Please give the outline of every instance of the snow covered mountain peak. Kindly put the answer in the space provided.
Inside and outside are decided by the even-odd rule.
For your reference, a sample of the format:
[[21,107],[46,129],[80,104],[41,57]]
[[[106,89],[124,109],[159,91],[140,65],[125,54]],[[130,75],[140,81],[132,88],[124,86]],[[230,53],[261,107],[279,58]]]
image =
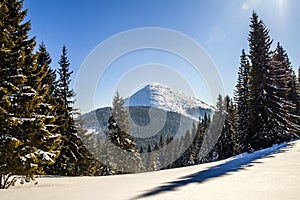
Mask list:
[[125,107],[132,106],[147,106],[154,107],[168,111],[176,112],[182,114],[189,116],[198,118],[198,117],[203,115],[206,110],[210,113],[213,109],[213,107],[193,97],[188,96],[183,93],[173,89],[165,85],[157,83],[150,83],[129,97],[125,99]]

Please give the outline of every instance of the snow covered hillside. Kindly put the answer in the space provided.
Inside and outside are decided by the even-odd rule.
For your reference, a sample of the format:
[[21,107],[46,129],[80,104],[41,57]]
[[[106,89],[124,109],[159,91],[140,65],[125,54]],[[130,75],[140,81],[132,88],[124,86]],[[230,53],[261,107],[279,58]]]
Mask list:
[[[162,135],[165,137],[171,136],[180,138],[184,134],[193,127],[193,123],[197,124],[199,117],[204,117],[205,114],[212,115],[214,108],[211,106],[193,97],[190,97],[182,93],[172,89],[164,85],[156,83],[152,83],[139,90],[129,97],[125,99],[125,106],[129,113],[130,127],[130,134],[135,137],[138,147],[143,147],[145,150],[149,144],[155,145],[155,141],[159,140],[159,136]],[[83,127],[96,133],[97,137],[104,138],[107,127],[107,123],[108,119],[111,115],[112,109],[108,107],[97,109],[83,115],[82,117],[83,123]]]
[[240,199],[249,200],[258,199],[262,200],[266,199],[279,200],[285,199],[294,200],[299,199],[300,195],[300,175],[299,171],[300,163],[300,140],[294,142],[286,143],[252,153],[253,154],[244,154],[218,162],[188,167],[138,174],[98,177],[72,177],[64,178],[60,177],[52,178],[38,178],[39,184],[35,185],[28,184],[24,185],[19,185],[10,189],[0,191],[0,200],[13,200],[17,199],[28,200],[49,200],[53,199],[58,200],[76,200],[115,199],[121,200],[124,199],[132,200],[137,199],[153,199],[157,200],[162,199],[220,199],[224,200],[229,199]]
[[129,97],[125,101],[125,107],[132,106],[147,106],[154,107],[168,111],[179,113],[184,115],[193,117],[197,119],[201,116],[203,116],[206,111],[209,115],[213,109],[213,107],[193,97],[188,96],[183,93],[170,88],[167,86],[157,83],[150,83]]

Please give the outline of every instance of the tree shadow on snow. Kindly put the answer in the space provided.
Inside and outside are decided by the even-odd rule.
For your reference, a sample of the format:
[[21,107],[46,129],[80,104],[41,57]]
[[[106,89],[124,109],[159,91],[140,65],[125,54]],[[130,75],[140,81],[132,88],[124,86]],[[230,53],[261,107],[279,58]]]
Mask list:
[[254,161],[264,157],[273,156],[274,154],[281,153],[287,151],[292,147],[293,143],[284,143],[279,145],[278,145],[265,149],[254,152],[250,154],[245,153],[237,156],[233,157],[233,159],[228,161],[224,163],[190,175],[182,177],[177,180],[170,182],[168,182],[162,185],[136,197],[135,199],[156,195],[160,193],[169,191],[173,191],[180,187],[185,186],[192,183],[202,183],[211,179],[223,176],[231,172],[235,172],[240,170],[244,170],[245,168],[250,167],[255,163],[263,163],[260,161]]

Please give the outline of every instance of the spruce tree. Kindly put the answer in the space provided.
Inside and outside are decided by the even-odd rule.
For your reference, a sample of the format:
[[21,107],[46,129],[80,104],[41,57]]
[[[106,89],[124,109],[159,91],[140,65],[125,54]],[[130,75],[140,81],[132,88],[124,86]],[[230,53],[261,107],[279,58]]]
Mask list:
[[224,123],[225,117],[225,112],[224,108],[223,99],[221,95],[219,95],[217,100],[216,107],[213,117],[208,129],[207,134],[206,133],[198,155],[198,161],[201,163],[209,162],[217,159],[217,155],[212,155],[214,147],[217,142],[219,137],[221,134],[223,130]]
[[267,89],[268,85],[267,79],[269,75],[270,71],[271,52],[270,47],[272,40],[270,39],[269,32],[262,21],[260,20],[255,12],[253,12],[251,20],[250,31],[248,41],[249,39],[249,46],[250,50],[249,54],[250,62],[251,66],[249,72],[249,97],[248,102],[249,126],[248,133],[246,137],[247,144],[243,144],[245,145],[249,151],[253,149],[256,150],[261,148],[268,147],[273,143],[271,134],[275,134],[276,133],[271,133],[270,126],[272,126],[269,120],[268,111],[270,103],[267,97],[269,94]]
[[226,114],[226,115],[223,128],[220,136],[219,137],[215,147],[214,147],[213,151],[215,151],[217,156],[217,160],[228,158],[236,154],[236,149],[235,130],[235,112],[234,107],[231,100],[227,95],[224,100],[224,110]]
[[246,54],[244,49],[243,48],[241,58],[238,74],[238,78],[235,93],[235,100],[237,107],[237,138],[239,142],[241,151],[248,151],[247,147],[247,135],[249,130],[248,125],[248,118],[249,114],[248,110],[249,88],[249,61]]
[[57,159],[54,165],[47,166],[47,173],[50,174],[70,176],[87,175],[93,175],[93,173],[97,167],[94,159],[82,142],[77,133],[76,125],[73,117],[74,111],[73,105],[75,96],[74,91],[70,88],[71,76],[72,72],[69,68],[70,64],[67,55],[67,50],[64,45],[62,49],[62,54],[59,63],[60,67],[58,71],[59,77],[55,91],[56,100],[58,105],[55,111],[57,116],[56,125],[58,126],[58,130],[62,136],[62,143],[59,157]]
[[35,38],[28,38],[28,34],[31,28],[30,21],[24,22],[27,11],[22,9],[23,1],[11,0],[6,0],[1,2],[0,11],[0,17],[1,21],[0,25],[1,33],[0,40],[1,44],[0,67],[1,72],[0,91],[0,106],[1,120],[0,140],[1,145],[0,150],[0,188],[6,188],[14,184],[16,180],[16,176],[11,179],[12,175],[18,175],[27,181],[31,180],[35,174],[39,174],[43,173],[43,165],[53,163],[58,152],[59,138],[61,136],[50,127],[51,123],[49,120],[52,116],[47,115],[39,110],[47,100],[46,94],[49,86],[42,83],[43,79],[47,73],[47,71],[39,67],[37,60],[38,55],[33,53],[35,46]]
[[[42,84],[46,86],[47,84],[47,91],[46,104],[55,105],[53,106],[57,107],[57,104],[54,92],[56,87],[56,72],[50,66],[50,65],[52,61],[50,56],[47,50],[44,42],[42,42],[39,46],[37,54],[38,56],[37,61],[39,70],[40,69],[41,69],[47,73],[43,75]],[[43,105],[46,106],[47,108],[47,105]],[[51,112],[54,113],[56,112]]]
[[[109,157],[108,165],[111,169],[112,173],[120,174],[123,173],[141,172],[143,169],[143,165],[142,160],[140,155],[136,149],[136,144],[134,138],[130,135],[129,130],[129,123],[128,114],[124,107],[124,99],[120,97],[117,92],[117,95],[113,99],[113,107],[112,114],[108,121],[108,130],[107,137],[110,142],[108,145],[107,153],[108,159]],[[119,123],[121,124],[119,127]]]
[[140,172],[143,170],[141,166],[142,162],[140,155],[136,150],[136,144],[133,137],[121,130],[117,123],[111,115],[108,121],[109,126],[108,127],[109,131],[107,135],[109,142],[107,151],[108,161],[108,166],[113,174],[120,174],[127,173]]
[[[297,88],[296,86],[297,90],[296,88],[297,96],[296,109],[296,113],[300,118],[300,66],[298,69],[298,76],[296,84]],[[300,120],[298,120],[298,124],[300,124]],[[299,138],[300,137],[300,133],[298,133]]]
[[84,128],[85,123],[81,116],[80,116],[75,119],[75,123],[77,131],[77,133],[84,145],[88,151],[89,152],[83,152],[87,155],[86,159],[86,163],[82,163],[86,166],[86,169],[88,169],[88,174],[85,175],[104,175],[111,174],[111,173],[105,164],[101,163],[103,162],[101,156],[101,146],[103,149],[100,139],[97,138],[98,135],[93,131]]
[[270,77],[268,81],[269,90],[271,91],[269,97],[272,103],[272,112],[270,112],[273,121],[273,128],[276,127],[277,134],[275,139],[274,137],[275,142],[289,141],[291,139],[296,137],[297,132],[299,132],[299,125],[297,124],[298,118],[296,108],[297,100],[296,77],[293,70],[287,54],[283,47],[278,43],[271,62],[271,70]]
[[155,171],[159,169],[157,155],[154,151],[153,152],[151,146],[149,143],[147,150],[147,159],[145,163],[145,167],[146,171]]
[[203,157],[201,150],[202,145],[204,140],[205,135],[206,136],[209,126],[210,121],[209,118],[205,112],[204,118],[201,120],[199,120],[196,132],[196,134],[193,141],[193,145],[194,149],[192,150],[192,154],[194,158],[195,163],[199,163],[199,157]]
[[[280,44],[278,41],[277,46],[273,54],[273,59],[271,60],[279,63],[281,67],[280,69],[274,69],[276,70],[280,70],[281,68],[284,78],[284,79],[286,82],[285,84],[287,85],[288,89],[285,89],[284,92],[283,97],[287,99],[292,103],[295,105],[296,105],[297,101],[297,85],[296,87],[297,81],[296,76],[292,68],[292,66],[288,56],[286,52]],[[290,112],[292,112],[294,113],[296,108],[294,108],[294,110]],[[282,84],[282,82],[280,86],[285,86]]]
[[[272,42],[269,35],[269,32],[262,21],[258,17],[256,13],[253,13],[251,20],[249,39],[249,57],[250,61],[248,77],[249,81],[248,87],[245,86],[241,87],[243,82],[242,79],[247,78],[247,74],[242,75],[242,71],[247,64],[244,54],[241,58],[241,65],[237,87],[236,100],[238,104],[238,132],[240,145],[242,151],[250,151],[259,149],[269,147],[276,143],[284,141],[288,141],[292,138],[296,138],[299,131],[298,118],[296,114],[296,108],[297,98],[295,78],[288,56],[282,47],[278,42],[276,50],[273,53],[270,49]],[[248,98],[246,93],[241,93],[241,88],[248,88],[249,92]],[[248,117],[248,123],[242,123],[246,117]],[[241,100],[247,100],[245,105]],[[246,110],[247,114],[242,111]]]
[[125,100],[121,97],[120,97],[118,92],[117,92],[113,99],[113,106],[112,115],[114,119],[117,123],[120,129],[126,133],[129,133],[130,131],[130,124],[128,112],[124,107],[124,102]]
[[160,169],[164,168],[165,166],[166,161],[165,154],[165,143],[163,135],[160,135],[158,146],[159,148],[159,157]]
[[175,145],[175,141],[173,137],[172,136],[168,136],[166,139],[166,146],[164,151],[165,153],[165,163],[164,168],[169,168],[173,167],[172,164],[173,163],[175,158],[174,157]]
[[155,162],[152,163],[155,164],[158,171],[159,170],[161,169],[160,157],[159,150],[160,150],[159,146],[157,142],[155,142],[153,149],[153,157],[155,161]]

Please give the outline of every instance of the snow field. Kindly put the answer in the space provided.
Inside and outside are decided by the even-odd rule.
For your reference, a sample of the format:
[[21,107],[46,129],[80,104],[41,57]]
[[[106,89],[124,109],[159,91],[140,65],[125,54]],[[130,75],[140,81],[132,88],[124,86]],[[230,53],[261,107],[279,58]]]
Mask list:
[[220,199],[224,200],[229,199],[257,199],[261,200],[268,199],[276,200],[286,199],[293,200],[300,199],[300,140],[283,144],[249,154],[243,154],[232,158],[217,162],[181,168],[152,172],[138,174],[98,177],[44,177],[38,179],[39,183],[38,185],[29,184],[21,185],[5,190],[0,191],[0,200],[14,200],[18,199],[29,200],[46,200],[50,199],[61,200],[77,200],[111,199],[154,199],[158,200],[163,199]]

